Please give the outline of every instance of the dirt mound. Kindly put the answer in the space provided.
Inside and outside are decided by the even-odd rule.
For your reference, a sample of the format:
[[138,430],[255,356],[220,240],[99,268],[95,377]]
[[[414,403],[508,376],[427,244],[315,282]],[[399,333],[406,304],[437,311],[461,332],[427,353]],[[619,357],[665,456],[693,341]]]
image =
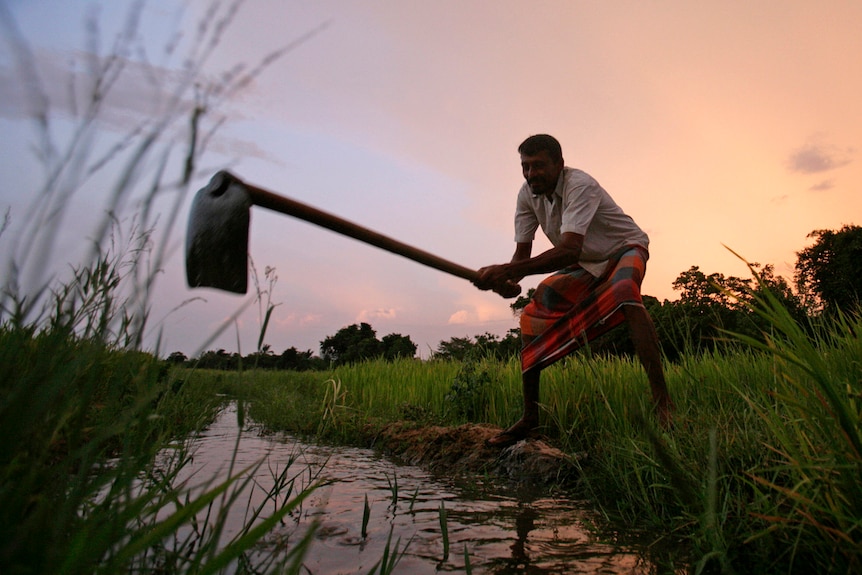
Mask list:
[[526,439],[503,449],[485,446],[485,441],[500,432],[500,428],[485,425],[467,424],[456,427],[426,426],[418,427],[414,424],[398,422],[385,426],[376,437],[375,446],[409,463],[435,471],[461,475],[476,473],[497,475],[519,483],[547,484],[565,482],[573,477],[577,468],[577,459],[566,454],[541,439]]

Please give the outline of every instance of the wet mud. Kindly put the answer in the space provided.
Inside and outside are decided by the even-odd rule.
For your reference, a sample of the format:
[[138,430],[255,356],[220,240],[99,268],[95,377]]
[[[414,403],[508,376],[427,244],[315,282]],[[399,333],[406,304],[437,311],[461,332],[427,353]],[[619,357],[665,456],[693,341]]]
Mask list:
[[492,475],[514,482],[539,485],[564,484],[577,478],[578,463],[584,456],[571,456],[554,447],[541,437],[526,439],[504,448],[486,446],[486,440],[501,432],[500,428],[488,425],[466,424],[457,427],[421,426],[408,422],[400,422],[387,425],[377,431],[372,443],[373,447],[408,464],[425,468],[435,473],[443,473],[451,475],[469,475],[473,474]]

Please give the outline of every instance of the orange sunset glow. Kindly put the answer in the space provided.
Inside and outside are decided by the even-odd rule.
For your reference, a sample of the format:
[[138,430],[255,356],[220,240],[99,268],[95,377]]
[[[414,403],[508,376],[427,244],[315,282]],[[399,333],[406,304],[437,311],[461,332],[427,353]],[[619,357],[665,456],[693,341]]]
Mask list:
[[[516,147],[529,134],[551,133],[561,141],[566,163],[592,174],[650,236],[650,261],[642,292],[663,299],[675,299],[672,281],[695,264],[707,273],[747,276],[747,268],[728,248],[791,279],[797,251],[809,245],[807,233],[862,221],[862,33],[862,2],[779,0],[759,2],[591,2],[576,0],[431,2],[254,0],[243,5],[207,65],[213,75],[240,63],[254,64],[282,46],[290,48],[218,111],[227,118],[212,141],[194,187],[201,187],[218,168],[227,167],[247,181],[310,204],[470,268],[507,261],[512,253],[514,200],[522,180]],[[318,351],[320,341],[347,325],[365,321],[382,334],[408,334],[425,357],[443,340],[489,332],[503,335],[517,324],[506,301],[467,282],[287,217],[253,209],[250,252],[258,270],[272,265],[279,275],[271,297],[277,305],[266,340],[277,353],[290,346]],[[38,77],[50,99],[59,138],[72,115],[65,86],[89,47],[85,34],[88,3],[56,0],[7,0],[2,9],[3,35],[27,39]],[[156,316],[164,318],[160,351],[194,353],[212,331],[242,304],[244,298],[209,290],[190,290],[185,284],[181,249],[177,248],[159,281]],[[0,55],[2,144],[0,167],[8,184],[0,194],[3,209],[10,208],[12,229],[41,180],[33,154],[32,110],[10,49]],[[183,30],[190,39],[209,2],[193,1],[182,11],[174,1],[149,1],[142,12],[139,44],[147,50],[127,55],[131,62],[149,57],[148,74],[169,76],[176,61],[161,57],[172,33]],[[131,119],[151,114],[156,101],[143,74],[120,81],[99,130],[119,134]],[[254,304],[209,348],[250,351],[256,343],[260,313]],[[99,13],[105,51],[131,2],[110,2]],[[84,195],[80,209],[65,220],[67,239],[84,232],[86,219],[100,208]],[[73,259],[75,240],[60,243],[55,259]],[[183,203],[174,244],[180,246],[190,197]],[[172,310],[197,295],[206,299]],[[525,290],[540,281],[534,276],[522,283]]]

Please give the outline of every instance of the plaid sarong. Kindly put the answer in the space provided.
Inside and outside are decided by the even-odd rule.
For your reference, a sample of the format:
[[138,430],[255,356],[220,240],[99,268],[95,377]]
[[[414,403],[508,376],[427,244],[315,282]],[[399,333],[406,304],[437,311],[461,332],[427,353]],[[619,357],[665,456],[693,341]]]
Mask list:
[[522,373],[534,368],[543,369],[576,350],[586,343],[603,334],[624,321],[622,305],[634,305],[643,306],[640,289],[645,272],[648,253],[642,246],[626,247],[612,257],[603,275],[597,278],[577,265],[562,270],[548,277],[539,284],[530,303],[523,310],[520,321],[522,338],[524,343],[521,357]]

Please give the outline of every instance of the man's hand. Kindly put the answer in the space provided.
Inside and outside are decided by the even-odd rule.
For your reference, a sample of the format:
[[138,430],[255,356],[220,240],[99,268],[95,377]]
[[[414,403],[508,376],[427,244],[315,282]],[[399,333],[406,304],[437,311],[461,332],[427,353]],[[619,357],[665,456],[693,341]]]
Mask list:
[[476,279],[472,282],[481,290],[493,290],[495,287],[504,285],[509,279],[507,266],[505,265],[494,265],[483,267],[478,270]]
[[482,290],[491,290],[505,298],[513,298],[518,296],[521,292],[521,288],[519,284],[509,279],[508,270],[506,265],[494,265],[481,268],[477,273],[477,277],[473,282],[476,287]]
[[519,296],[522,290],[520,285],[511,281],[512,280],[507,280],[505,284],[493,288],[493,291],[502,297],[506,299],[510,299]]

